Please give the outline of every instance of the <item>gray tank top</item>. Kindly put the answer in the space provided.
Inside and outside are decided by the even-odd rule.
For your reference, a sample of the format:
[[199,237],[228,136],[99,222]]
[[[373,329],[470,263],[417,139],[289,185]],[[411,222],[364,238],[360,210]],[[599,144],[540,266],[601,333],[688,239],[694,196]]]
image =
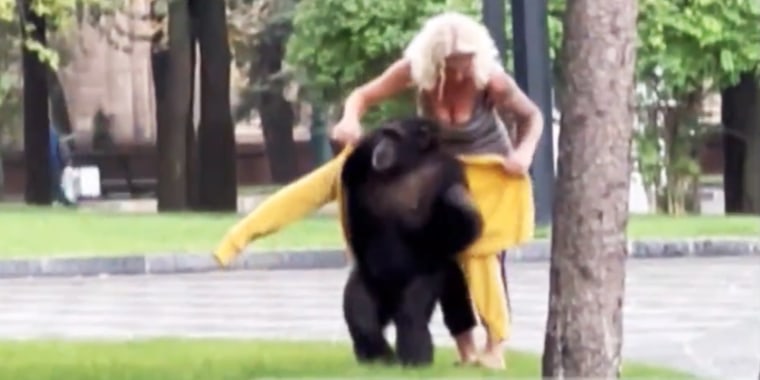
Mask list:
[[[511,140],[507,125],[497,114],[488,99],[486,91],[479,91],[475,97],[473,110],[470,119],[464,123],[450,124],[442,124],[441,135],[441,140],[444,148],[447,152],[458,155],[463,154],[495,154],[506,156],[511,150]],[[423,117],[435,118],[429,103],[421,93],[417,94],[418,114]]]

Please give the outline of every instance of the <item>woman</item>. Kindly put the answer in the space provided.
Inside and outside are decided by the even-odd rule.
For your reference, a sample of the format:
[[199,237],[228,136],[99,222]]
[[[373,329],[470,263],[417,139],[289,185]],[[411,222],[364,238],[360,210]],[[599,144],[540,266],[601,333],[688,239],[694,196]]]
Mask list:
[[[474,200],[484,217],[485,225],[481,238],[462,255],[461,264],[475,307],[486,328],[488,338],[484,351],[478,354],[473,338],[474,318],[470,318],[471,309],[463,304],[456,275],[450,278],[447,291],[442,300],[444,319],[450,332],[455,338],[462,363],[475,363],[491,368],[504,368],[502,344],[508,338],[509,308],[503,264],[504,249],[530,239],[533,214],[530,181],[527,175],[542,129],[543,119],[540,111],[501,67],[495,46],[487,30],[477,21],[459,13],[447,12],[430,18],[405,50],[403,57],[392,64],[379,76],[354,90],[346,100],[342,117],[332,131],[333,138],[351,146],[361,135],[361,117],[373,106],[411,87],[417,91],[418,108],[421,115],[434,119],[442,125],[442,141],[445,149],[459,156],[464,163]],[[215,252],[216,259],[224,266],[252,239],[271,233],[337,197],[340,202],[339,170],[349,149],[345,149],[338,157],[275,194],[230,231]],[[517,134],[514,146],[496,113],[506,115],[516,122]]]

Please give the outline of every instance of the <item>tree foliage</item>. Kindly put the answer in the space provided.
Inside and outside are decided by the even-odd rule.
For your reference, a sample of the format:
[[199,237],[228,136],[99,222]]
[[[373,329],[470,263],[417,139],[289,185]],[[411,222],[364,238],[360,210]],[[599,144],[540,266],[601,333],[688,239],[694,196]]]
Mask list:
[[54,46],[42,46],[36,41],[23,37],[33,30],[33,26],[23,22],[23,16],[18,7],[27,1],[31,1],[31,8],[38,14],[44,16],[46,23],[46,32],[50,35],[60,36],[72,29],[73,21],[80,17],[85,7],[96,7],[104,11],[115,9],[123,0],[0,0],[0,46],[2,50],[0,54],[0,151],[8,149],[17,149],[21,141],[21,131],[18,127],[21,123],[21,99],[23,86],[21,76],[21,46],[22,42],[29,49],[37,53],[40,59],[54,70],[59,67],[61,58],[60,52],[56,50]]
[[21,126],[21,106],[22,86],[20,60],[21,54],[18,23],[14,20],[0,20],[0,44],[3,48],[0,54],[0,154],[10,148],[15,144],[20,144],[20,128],[12,128],[8,126]]
[[[639,39],[637,53],[637,73],[640,78],[656,76],[671,94],[684,94],[705,86],[709,89],[721,89],[737,83],[741,73],[757,71],[760,66],[760,29],[757,24],[760,19],[760,3],[756,0],[639,0],[640,10],[637,25]],[[549,23],[552,51],[555,56],[561,40],[561,17],[565,7],[565,0],[549,0]]]
[[755,0],[707,0],[685,1],[641,0],[642,13],[639,22],[641,59],[639,65],[639,74],[654,74],[658,71],[663,80],[674,93],[684,93],[696,88],[707,85],[714,89],[720,89],[737,83],[740,73],[757,70],[760,60],[760,29],[757,24],[760,19],[760,4]]
[[[69,30],[72,22],[81,12],[84,7],[96,7],[105,12],[116,9],[122,4],[122,0],[0,0],[0,23],[10,23],[17,19],[23,21],[19,25],[24,32],[28,32],[32,26],[24,21],[23,15],[18,7],[25,2],[30,1],[33,12],[44,18],[48,31],[64,31]],[[23,38],[27,33],[22,33],[23,43],[29,50],[37,52],[42,60],[54,68],[58,67],[59,57],[56,51],[46,46],[42,46],[37,42],[30,39]]]
[[[696,209],[692,199],[701,173],[696,154],[699,146],[706,136],[719,131],[718,126],[705,124],[701,119],[702,106],[707,94],[735,85],[742,73],[757,72],[760,60],[760,29],[756,26],[760,17],[760,8],[755,0],[700,0],[684,1],[640,0],[641,11],[639,18],[639,60],[637,68],[640,85],[653,95],[648,99],[640,99],[638,106],[643,124],[637,140],[639,165],[643,171],[650,170],[644,175],[653,179],[660,208],[674,214]],[[658,178],[663,171],[665,178]]]
[[[426,18],[443,10],[456,10],[475,15],[479,13],[479,2],[472,0],[385,1],[357,0],[322,0],[318,1],[303,1],[298,4],[294,20],[294,31],[288,43],[286,59],[295,72],[309,99],[331,102],[339,101],[353,88],[375,76],[394,60],[399,58],[403,49]],[[381,113],[393,113],[408,110],[410,102],[387,102],[381,109]]]
[[[717,131],[715,127],[700,122],[701,107],[706,95],[736,84],[742,73],[758,73],[760,58],[760,29],[756,26],[760,17],[760,3],[754,0],[639,0],[637,63],[639,130],[636,137],[636,158],[646,184],[654,189],[661,208],[671,212],[681,212],[688,208],[687,201],[700,174],[695,152],[706,135]],[[561,17],[564,12],[566,0],[549,0],[549,24],[552,50],[555,56],[561,39]]]
[[[294,33],[289,42],[287,60],[297,71],[299,82],[310,91],[310,96],[331,102],[340,100],[351,89],[374,76],[396,58],[424,19],[434,13],[444,10],[459,10],[476,16],[480,10],[480,2],[473,0],[432,0],[416,2],[372,2],[367,0],[302,1],[296,9]],[[637,26],[639,35],[637,71],[640,78],[658,75],[658,82],[665,83],[669,94],[689,92],[690,89],[705,86],[720,88],[736,83],[740,73],[756,69],[760,58],[760,29],[755,25],[760,16],[760,7],[755,0],[641,0],[641,10]],[[548,0],[548,21],[551,57],[556,59],[562,35],[562,19],[566,0]],[[511,35],[511,19],[508,15],[505,30],[509,39]],[[511,60],[509,54],[505,58],[508,64]]]

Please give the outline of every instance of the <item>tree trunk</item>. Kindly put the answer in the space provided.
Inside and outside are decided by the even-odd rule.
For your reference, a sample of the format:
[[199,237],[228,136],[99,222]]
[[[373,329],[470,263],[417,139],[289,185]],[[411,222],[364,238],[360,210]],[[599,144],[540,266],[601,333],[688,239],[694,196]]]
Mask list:
[[257,93],[255,105],[260,115],[272,182],[278,183],[287,183],[298,177],[297,156],[297,151],[293,135],[293,129],[295,122],[295,112],[292,105],[284,96],[283,91],[285,84],[285,79],[276,77],[280,72],[288,37],[291,31],[291,25],[289,21],[280,21],[268,26],[256,49],[255,56],[251,63],[249,77],[258,79],[255,83],[262,87]]
[[190,80],[190,88],[193,89],[190,96],[191,114],[186,125],[186,161],[187,181],[186,188],[189,208],[194,210],[199,208],[198,158],[198,149],[196,131],[196,123],[193,111],[196,97],[195,90],[197,55],[197,47],[196,42],[197,30],[197,22],[193,30],[193,49],[191,61],[191,68],[192,74]]
[[68,134],[73,132],[72,124],[68,110],[68,104],[65,92],[61,82],[56,71],[48,66],[48,74],[47,81],[50,100],[50,117],[54,125],[59,128],[58,130],[63,133]]
[[157,143],[159,165],[158,170],[158,210],[163,211],[175,211],[188,208],[187,186],[186,141],[187,124],[191,122],[192,108],[191,109],[192,92],[191,79],[193,74],[192,65],[193,44],[192,23],[187,0],[169,2],[169,41],[168,64],[166,75],[156,79],[168,81],[163,85],[164,94],[157,94],[157,108],[164,106],[168,108],[167,112],[156,112],[163,116],[163,120],[159,120],[158,126]]
[[680,215],[693,210],[688,207],[689,203],[694,204],[692,196],[691,200],[686,187],[692,187],[691,182],[698,174],[688,172],[683,163],[695,160],[693,153],[696,149],[696,145],[689,132],[698,121],[698,116],[704,95],[701,89],[682,94],[676,97],[676,105],[664,108],[663,126],[660,130],[663,141],[665,156],[663,160],[665,172],[665,200],[664,209],[668,215]]
[[[26,173],[25,192],[25,200],[28,204],[41,205],[51,205],[53,196],[52,191],[52,176],[50,162],[49,135],[50,131],[47,74],[48,68],[37,53],[22,46],[22,63],[24,90],[23,99],[24,131],[24,153]],[[31,7],[32,0],[18,0],[23,4],[19,9],[22,28],[22,35],[28,39],[35,41],[42,46],[47,46],[46,39],[46,23],[43,17],[36,14]],[[32,31],[27,33],[23,31],[24,24],[32,27]]]
[[150,55],[151,46],[150,42],[146,37],[152,34],[151,24],[147,23],[144,16],[151,11],[151,0],[132,0],[128,2],[129,18],[128,24],[131,48],[129,54],[131,70],[132,100],[132,116],[134,132],[134,141],[141,144],[148,143],[153,140],[152,131],[154,127],[154,122],[151,112],[151,99],[150,93],[151,83],[151,72],[149,64],[146,60]]
[[167,95],[168,75],[169,69],[169,51],[161,48],[156,45],[152,50],[151,57],[151,61],[153,81],[153,85],[155,104],[154,108],[157,132],[168,128],[167,123],[169,120],[169,109]]
[[[0,202],[4,200],[5,192],[4,171],[3,156],[3,152],[4,151],[0,150]],[[0,138],[0,147],[2,147],[2,138]]]
[[561,115],[558,165],[553,216],[550,298],[542,369],[544,378],[615,378],[620,377],[622,334],[622,311],[627,251],[626,231],[628,216],[628,200],[631,169],[631,147],[634,106],[634,76],[637,6],[636,0],[610,0],[602,2],[587,0],[568,0],[564,21],[564,35],[562,55],[563,80],[559,95]]
[[760,169],[760,85],[754,75],[750,73],[741,75],[739,83],[722,91],[722,121],[724,129],[723,140],[725,209],[727,213],[760,213],[760,176],[755,175]]
[[755,215],[760,215],[760,175],[757,174],[760,172],[760,87],[756,82],[755,87],[755,97],[754,102],[750,107],[752,114],[746,128],[747,143],[746,154],[744,164],[744,182],[742,202],[744,212]]
[[231,115],[230,94],[230,71],[231,59],[227,31],[225,1],[191,0],[195,17],[198,23],[198,38],[200,49],[200,109],[200,123],[198,131],[198,157],[199,209],[210,211],[237,211],[236,152],[234,126]]

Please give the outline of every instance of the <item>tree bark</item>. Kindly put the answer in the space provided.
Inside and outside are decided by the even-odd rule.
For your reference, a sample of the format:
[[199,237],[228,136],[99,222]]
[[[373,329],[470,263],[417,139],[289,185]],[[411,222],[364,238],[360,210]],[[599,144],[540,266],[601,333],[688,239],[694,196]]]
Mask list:
[[[23,93],[24,139],[24,151],[26,178],[25,183],[25,200],[27,204],[42,205],[52,205],[52,176],[50,162],[49,135],[50,131],[47,75],[48,65],[41,60],[39,54],[22,45],[22,64],[24,88]],[[47,46],[46,33],[46,23],[44,17],[36,14],[31,6],[33,0],[20,0],[19,8],[22,31],[22,36],[29,40],[35,41],[43,47]],[[29,33],[24,31],[24,24],[33,27]]]
[[198,24],[197,32],[200,49],[200,114],[200,123],[198,131],[198,159],[199,209],[209,211],[237,211],[236,151],[234,125],[231,115],[230,94],[230,73],[231,57],[227,32],[225,1],[191,0],[194,14]]
[[56,71],[48,66],[48,72],[47,81],[50,100],[50,116],[51,120],[59,129],[59,131],[68,134],[73,132],[71,120],[68,110],[68,104],[65,92],[61,82]]
[[747,145],[744,168],[743,209],[745,213],[756,215],[760,215],[760,175],[757,174],[760,172],[760,89],[757,83],[755,83],[755,95],[754,102],[751,106],[752,115],[747,126]]
[[169,48],[167,60],[167,69],[162,79],[157,72],[157,89],[159,88],[158,81],[167,81],[163,86],[163,93],[157,93],[157,109],[167,107],[166,112],[157,111],[160,117],[158,124],[157,142],[158,156],[158,211],[175,211],[188,209],[187,184],[186,142],[187,126],[192,120],[192,65],[193,43],[192,22],[187,0],[170,1],[169,10]]
[[751,213],[760,214],[760,176],[755,175],[760,169],[760,84],[755,76],[751,73],[745,73],[740,78],[739,83],[722,91],[722,121],[724,129],[723,140],[725,209],[727,213]]
[[558,167],[553,218],[549,313],[547,321],[542,369],[544,378],[616,378],[621,375],[622,315],[627,247],[628,196],[631,170],[631,145],[634,108],[634,76],[637,4],[635,0],[610,0],[602,2],[587,0],[568,0],[564,21],[564,36],[562,52],[563,84],[559,91],[561,126],[559,138]]
[[190,78],[190,88],[193,89],[190,96],[190,106],[191,104],[190,116],[187,121],[185,138],[186,140],[186,150],[185,154],[187,179],[186,188],[189,208],[194,210],[199,208],[198,157],[198,148],[196,132],[196,122],[193,110],[196,96],[195,91],[197,56],[197,47],[196,42],[197,30],[197,23],[194,23],[193,36],[193,45],[191,63],[191,68],[192,74]]
[[274,183],[287,183],[298,177],[297,156],[296,146],[293,136],[293,129],[295,122],[295,112],[292,105],[284,96],[283,91],[285,84],[285,78],[274,78],[280,73],[287,40],[292,28],[289,21],[279,21],[268,26],[256,49],[254,59],[251,63],[250,78],[259,78],[258,82],[263,89],[258,90],[255,103],[260,116],[269,164],[271,178]]
[[146,58],[150,56],[151,48],[151,42],[147,37],[151,36],[153,32],[150,24],[144,17],[152,11],[151,0],[132,0],[127,4],[129,10],[128,19],[129,31],[128,35],[130,47],[129,56],[131,61],[132,103],[132,117],[134,125],[134,141],[141,144],[153,142],[153,132],[155,125],[151,112],[155,112],[152,108],[152,103],[150,91],[152,86],[151,68]]
[[151,64],[153,80],[153,87],[155,103],[154,108],[157,132],[168,128],[167,124],[169,116],[168,101],[166,93],[167,92],[168,78],[169,54],[168,50],[160,48],[156,45],[152,50],[151,57]]

